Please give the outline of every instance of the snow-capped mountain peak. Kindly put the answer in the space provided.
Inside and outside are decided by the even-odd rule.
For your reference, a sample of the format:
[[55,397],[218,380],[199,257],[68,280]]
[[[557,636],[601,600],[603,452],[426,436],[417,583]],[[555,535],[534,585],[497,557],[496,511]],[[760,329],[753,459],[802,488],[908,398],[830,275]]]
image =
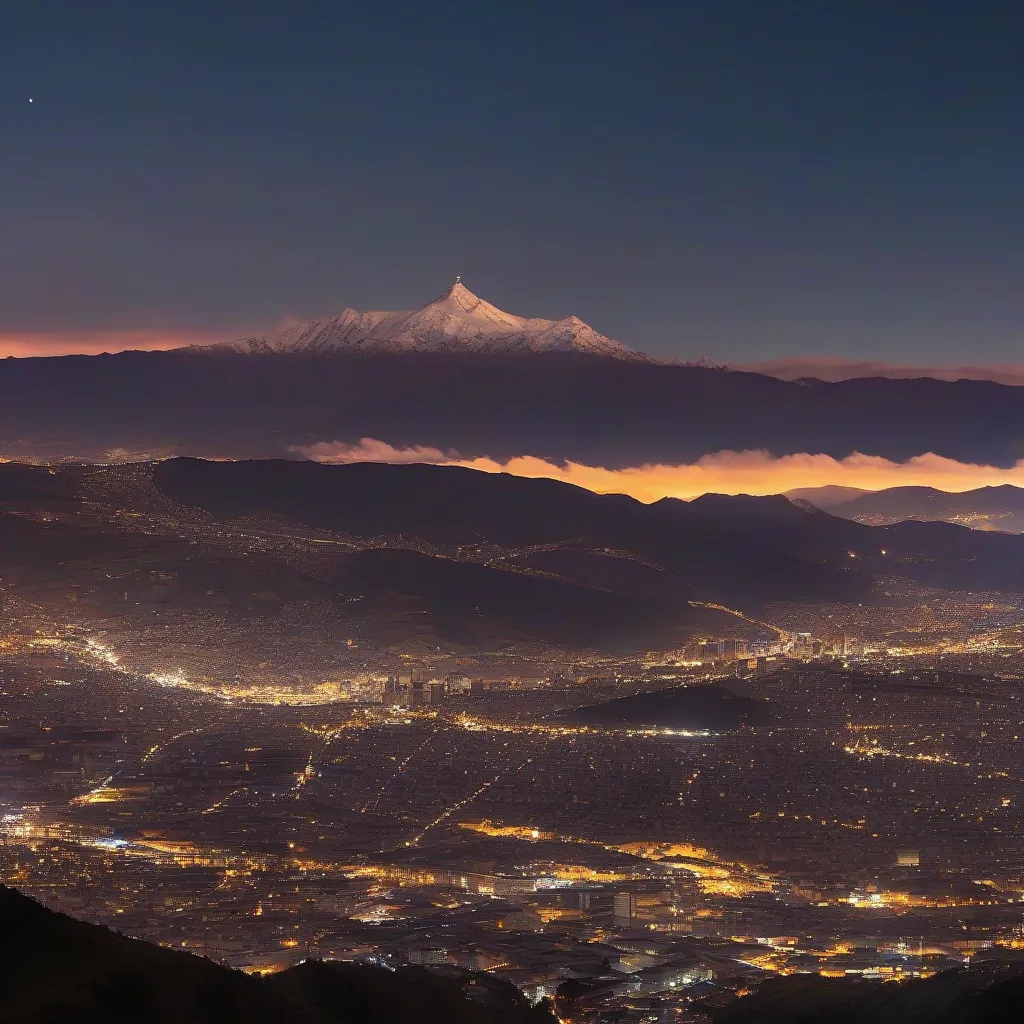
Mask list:
[[251,349],[278,351],[474,351],[498,354],[554,351],[579,352],[618,358],[642,358],[621,343],[605,337],[574,315],[557,321],[538,318],[525,318],[506,313],[474,294],[458,278],[449,289],[433,301],[418,309],[398,312],[345,310],[338,316],[295,325],[270,338],[253,339],[245,344]]
[[449,315],[480,324],[482,328],[507,328],[512,330],[523,329],[530,321],[504,312],[474,294],[461,283],[461,278],[457,278],[455,283],[442,295],[426,306],[416,312],[421,314],[429,310]]

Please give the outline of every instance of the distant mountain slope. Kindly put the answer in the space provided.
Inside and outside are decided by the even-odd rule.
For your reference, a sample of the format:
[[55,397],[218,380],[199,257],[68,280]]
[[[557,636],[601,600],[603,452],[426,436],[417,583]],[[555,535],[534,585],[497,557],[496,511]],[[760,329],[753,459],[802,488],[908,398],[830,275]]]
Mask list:
[[0,1019],[6,1024],[232,1024],[379,1024],[553,1024],[554,1018],[543,1008],[532,1009],[513,987],[481,978],[486,1000],[465,999],[465,983],[412,968],[395,972],[360,965],[307,963],[266,979],[248,976],[193,955],[157,947],[53,912],[13,890],[0,885]]
[[785,492],[785,496],[796,501],[807,501],[824,511],[829,511],[834,507],[849,501],[858,496],[869,493],[866,489],[849,486],[837,485],[826,485],[819,487],[796,488]]
[[611,467],[687,463],[719,451],[763,450],[775,455],[811,452],[843,457],[855,451],[901,461],[928,451],[965,462],[1010,465],[1019,457],[1020,425],[1024,420],[1024,388],[974,381],[864,379],[809,386],[752,373],[627,358],[607,358],[582,345],[553,343],[542,351],[505,344],[484,351],[461,343],[439,350],[325,344],[303,337],[286,340],[285,353],[264,342],[243,354],[230,346],[110,355],[0,360],[0,458],[99,461],[182,454],[220,458],[280,458],[293,446],[374,437],[396,446],[422,445],[503,459],[523,454]]
[[977,529],[996,530],[1012,533],[1024,533],[1024,489],[1009,485],[982,488],[958,493],[951,493],[928,487],[912,486],[891,488],[875,492],[868,492],[828,506],[828,511],[834,515],[872,525],[884,525],[909,520],[951,522]]

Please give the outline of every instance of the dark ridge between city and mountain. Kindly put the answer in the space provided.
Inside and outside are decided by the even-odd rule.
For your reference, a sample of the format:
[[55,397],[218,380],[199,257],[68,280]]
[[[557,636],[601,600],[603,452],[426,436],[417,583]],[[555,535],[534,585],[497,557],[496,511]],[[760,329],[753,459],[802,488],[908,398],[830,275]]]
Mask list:
[[163,606],[204,607],[212,601],[242,616],[271,615],[291,602],[322,601],[344,610],[356,634],[387,644],[418,640],[472,650],[504,649],[523,641],[615,652],[678,648],[703,635],[741,635],[766,629],[736,616],[762,617],[767,603],[870,603],[881,599],[879,583],[894,577],[945,590],[1024,593],[1024,538],[935,522],[871,527],[797,505],[782,497],[707,495],[690,503],[668,498],[648,505],[622,495],[599,495],[570,484],[450,467],[364,463],[338,466],[284,460],[229,462],[175,459],[122,466],[31,467],[0,464],[0,575],[11,592],[70,611],[60,594],[73,593],[74,615],[124,616],[129,593],[152,591],[149,572],[160,573]]
[[713,1014],[714,1024],[1016,1024],[1024,1015],[1024,977],[1018,973],[1024,965],[1018,964],[985,964],[965,970],[949,970],[925,979],[883,984],[859,979],[828,978],[806,974],[766,980],[752,994]]
[[220,458],[270,458],[319,442],[353,443],[366,436],[400,447],[425,446],[500,459],[526,454],[613,468],[651,463],[686,464],[714,452],[758,450],[778,456],[810,451],[841,458],[857,452],[903,461],[929,451],[959,461],[1010,466],[1021,456],[1020,423],[1024,421],[1024,389],[985,381],[864,378],[836,382],[794,381],[712,365],[656,361],[600,334],[575,316],[550,321],[505,314],[456,283],[445,294],[418,310],[343,314],[294,327],[275,337],[168,351],[0,360],[0,457],[36,460],[108,461],[132,452],[150,456],[182,454]]
[[860,379],[809,387],[750,372],[609,358],[568,351],[515,354],[467,352],[303,352],[287,354],[176,351],[0,360],[0,452],[8,458],[104,460],[112,450],[237,458],[281,457],[297,446],[374,437],[397,447],[426,446],[504,460],[524,454],[614,468],[652,463],[681,464],[720,451],[763,450],[777,456],[808,451],[842,458],[856,451],[901,462],[928,451],[959,461],[1009,466],[1020,456],[1018,424],[1024,420],[1024,388],[979,381]]
[[681,687],[624,697],[578,709],[559,716],[562,720],[578,724],[611,727],[618,726],[696,731],[726,731],[745,725],[762,725],[769,720],[769,704],[763,700],[738,696],[723,687],[710,685]]
[[247,975],[194,955],[163,948],[58,914],[12,889],[0,885],[0,1019],[6,1024],[223,1024],[246,1021],[252,1024],[497,1024],[554,1024],[555,1019],[544,1006],[532,1007],[512,985],[481,975],[444,976],[419,968],[388,969],[351,963],[310,961],[266,978]]
[[[407,534],[466,545],[483,540],[516,549],[556,544],[640,555],[662,570],[650,580],[648,593],[753,608],[767,600],[867,600],[877,577],[900,575],[928,585],[957,589],[989,589],[1024,592],[1024,540],[1013,536],[987,535],[944,523],[907,522],[887,527],[872,527],[797,506],[782,496],[706,495],[689,503],[668,498],[648,505],[623,495],[600,495],[573,485],[453,467],[367,463],[339,466],[281,460],[224,463],[176,458],[156,465],[154,472],[159,487],[177,501],[200,506],[220,518],[273,514],[356,535]],[[604,584],[599,573],[586,582]]]
[[886,525],[907,520],[951,522],[977,529],[1024,533],[1024,488],[1010,485],[984,487],[962,492],[946,492],[932,487],[920,486],[895,487],[872,492],[862,492],[843,500],[833,500],[833,495],[827,493],[819,504],[812,489],[790,493],[825,509],[833,515],[871,525]]

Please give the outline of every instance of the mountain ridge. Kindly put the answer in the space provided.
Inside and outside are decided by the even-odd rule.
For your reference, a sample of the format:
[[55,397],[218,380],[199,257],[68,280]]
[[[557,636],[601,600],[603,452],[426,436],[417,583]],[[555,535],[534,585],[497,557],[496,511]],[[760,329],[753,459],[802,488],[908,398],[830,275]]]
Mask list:
[[[625,652],[676,649],[696,636],[731,635],[743,615],[763,619],[770,604],[885,604],[881,583],[897,576],[919,588],[1024,594],[1024,538],[1004,533],[983,533],[937,521],[873,527],[791,504],[783,497],[710,496],[690,503],[670,499],[648,505],[625,495],[600,495],[569,483],[425,464],[209,461],[174,459],[121,466],[0,467],[0,573],[7,589],[49,614],[68,617],[65,587],[75,587],[74,620],[122,622],[128,634],[136,628],[125,592],[151,593],[148,569],[159,565],[165,582],[160,607],[175,621],[206,614],[215,594],[235,630],[247,628],[273,608],[294,608],[309,601],[358,642],[382,649],[415,641],[450,650],[497,651],[539,644],[547,648]],[[77,574],[83,559],[100,574],[84,584]]]
[[824,501],[819,505],[809,489],[789,493],[790,497],[809,502],[832,515],[869,525],[890,525],[904,521],[946,522],[978,529],[1024,534],[1024,488],[1009,484],[985,486],[965,491],[948,492],[934,487],[919,485],[907,485],[860,493],[838,501],[830,500],[832,495],[826,493]]
[[534,349],[517,334],[483,335],[467,346],[444,337],[434,348],[333,345],[327,321],[320,334],[296,328],[283,342],[267,339],[195,349],[0,360],[0,458],[42,462],[119,462],[182,455],[216,458],[271,458],[322,443],[351,444],[369,436],[398,448],[425,447],[503,461],[524,456],[610,469],[688,464],[720,452],[758,452],[774,457],[806,453],[843,459],[855,453],[901,462],[928,453],[965,463],[1012,468],[1022,455],[1019,424],[1024,421],[1024,388],[982,381],[867,379],[806,386],[751,372],[633,357],[607,358],[571,345],[576,322],[550,321],[542,345],[565,327],[567,342]]

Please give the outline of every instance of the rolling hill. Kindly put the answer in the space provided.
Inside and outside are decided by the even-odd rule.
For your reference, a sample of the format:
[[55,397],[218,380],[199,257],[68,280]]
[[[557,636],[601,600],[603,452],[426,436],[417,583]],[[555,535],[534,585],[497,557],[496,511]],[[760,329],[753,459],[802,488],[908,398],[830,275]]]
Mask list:
[[[963,492],[950,493],[929,487],[911,486],[890,488],[874,492],[865,492],[835,503],[826,498],[825,508],[834,515],[871,525],[887,525],[908,520],[950,522],[980,530],[995,530],[1018,534],[1024,532],[1024,489],[1011,485],[980,488]],[[814,496],[806,495],[806,499],[816,504]]]
[[156,641],[196,621],[215,621],[223,631],[265,621],[272,636],[274,615],[326,615],[338,630],[386,644],[417,640],[489,650],[527,641],[620,651],[674,647],[699,634],[730,634],[738,620],[716,605],[757,617],[768,601],[871,603],[880,580],[897,577],[940,589],[1024,592],[1024,539],[931,521],[871,527],[772,497],[707,495],[690,503],[669,499],[647,505],[622,495],[600,495],[566,484],[450,467],[361,463],[342,467],[291,461],[222,462],[178,459],[117,467],[30,467],[0,464],[0,589],[20,606],[45,608],[62,620],[101,622]]

